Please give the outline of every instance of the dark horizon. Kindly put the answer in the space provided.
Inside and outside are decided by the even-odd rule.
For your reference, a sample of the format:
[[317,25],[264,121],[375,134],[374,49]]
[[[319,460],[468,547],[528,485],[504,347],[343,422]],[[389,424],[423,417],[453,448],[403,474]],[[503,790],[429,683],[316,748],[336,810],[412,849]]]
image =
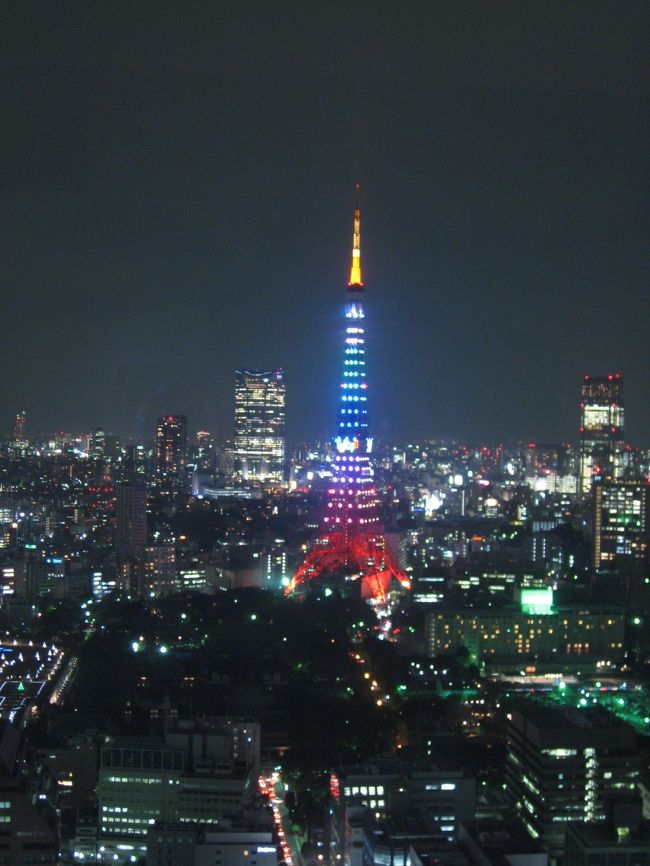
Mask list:
[[646,3],[558,4],[453,7],[416,4],[407,10],[384,4],[307,8],[300,4],[188,4],[186,9],[144,2],[126,11],[110,4],[85,10],[58,4],[4,7],[5,219],[10,228],[0,243],[5,303],[0,330],[6,374],[0,405],[0,427],[10,431],[16,411],[28,410],[28,432],[103,428],[111,433],[151,438],[158,415],[187,413],[190,426],[226,439],[232,432],[235,368],[283,367],[286,373],[288,440],[301,441],[333,435],[342,344],[342,310],[351,244],[355,181],[361,183],[362,257],[367,298],[370,428],[383,439],[447,438],[476,441],[577,441],[581,376],[620,372],[625,381],[626,439],[634,445],[650,446],[648,322],[649,133],[647,44],[650,10]]

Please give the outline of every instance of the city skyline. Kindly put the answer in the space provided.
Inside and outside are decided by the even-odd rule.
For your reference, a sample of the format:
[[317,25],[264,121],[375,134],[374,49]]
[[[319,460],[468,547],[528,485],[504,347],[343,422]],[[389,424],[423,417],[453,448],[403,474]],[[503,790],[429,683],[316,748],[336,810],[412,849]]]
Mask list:
[[0,862],[21,866],[96,863],[105,866],[579,866],[650,866],[650,435],[648,302],[650,5],[641,3],[486,3],[209,0],[181,3],[11,4],[1,7],[5,232],[0,235],[2,384],[0,407]]
[[[102,428],[121,434],[147,437],[161,413],[184,412],[197,427],[231,434],[231,371],[245,367],[287,370],[287,438],[298,441],[325,435],[336,400],[338,325],[332,306],[346,258],[343,214],[352,202],[354,182],[360,182],[365,219],[367,279],[373,290],[373,417],[381,437],[573,440],[577,424],[576,384],[584,376],[617,371],[626,378],[629,441],[648,445],[647,260],[647,95],[650,91],[643,38],[649,10],[642,4],[604,4],[598,17],[559,4],[543,11],[512,6],[508,15],[455,15],[444,7],[415,6],[408,15],[375,3],[370,26],[361,5],[338,15],[308,9],[296,23],[287,8],[223,10],[204,28],[201,16],[159,15],[145,2],[126,19],[49,10],[41,16],[26,8],[3,11],[10,47],[4,59],[8,94],[29,94],[10,110],[6,151],[8,219],[15,229],[1,241],[8,304],[1,326],[4,362],[12,367],[0,403],[7,428],[18,410],[27,409],[31,430]],[[418,370],[417,395],[402,386]],[[323,397],[309,412],[311,394]]]

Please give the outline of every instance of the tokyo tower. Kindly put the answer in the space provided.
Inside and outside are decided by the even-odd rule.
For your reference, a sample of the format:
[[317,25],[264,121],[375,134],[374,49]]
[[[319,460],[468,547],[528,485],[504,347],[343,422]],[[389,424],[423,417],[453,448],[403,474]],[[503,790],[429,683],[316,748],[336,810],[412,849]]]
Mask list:
[[360,252],[360,211],[358,207],[354,210],[354,229],[351,267],[345,306],[346,333],[334,458],[325,514],[319,535],[285,591],[289,595],[307,582],[326,576],[342,582],[350,592],[356,583],[361,597],[381,605],[387,602],[391,588],[410,589],[410,582],[388,545],[379,519],[377,498],[371,461],[373,439],[368,435],[367,386],[365,365],[365,311]]

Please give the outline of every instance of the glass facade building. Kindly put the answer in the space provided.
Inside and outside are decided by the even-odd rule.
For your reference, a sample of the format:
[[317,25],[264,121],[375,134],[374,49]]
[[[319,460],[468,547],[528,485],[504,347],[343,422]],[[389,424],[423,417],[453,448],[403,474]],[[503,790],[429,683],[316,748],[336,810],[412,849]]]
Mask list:
[[284,478],[285,446],[285,391],[284,370],[278,369],[272,371],[250,370],[240,370],[235,372],[235,452],[236,468],[245,480],[281,483]]
[[594,478],[622,478],[625,466],[623,383],[620,374],[609,374],[601,377],[585,376],[582,384],[580,408],[580,446],[579,489],[581,494],[589,494]]

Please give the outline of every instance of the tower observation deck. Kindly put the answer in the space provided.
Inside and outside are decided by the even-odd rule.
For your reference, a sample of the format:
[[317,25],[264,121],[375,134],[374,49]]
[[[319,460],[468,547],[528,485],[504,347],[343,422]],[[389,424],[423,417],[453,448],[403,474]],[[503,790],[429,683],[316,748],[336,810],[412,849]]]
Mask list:
[[389,547],[379,518],[377,494],[374,481],[371,457],[373,441],[369,435],[367,406],[368,386],[365,363],[365,309],[360,250],[360,212],[358,206],[354,212],[354,227],[352,259],[345,303],[345,341],[336,433],[334,440],[335,451],[325,513],[319,535],[285,591],[289,595],[308,582],[324,578],[345,584],[346,591],[354,591],[356,584],[362,598],[385,604],[392,588],[410,589],[410,582]]

